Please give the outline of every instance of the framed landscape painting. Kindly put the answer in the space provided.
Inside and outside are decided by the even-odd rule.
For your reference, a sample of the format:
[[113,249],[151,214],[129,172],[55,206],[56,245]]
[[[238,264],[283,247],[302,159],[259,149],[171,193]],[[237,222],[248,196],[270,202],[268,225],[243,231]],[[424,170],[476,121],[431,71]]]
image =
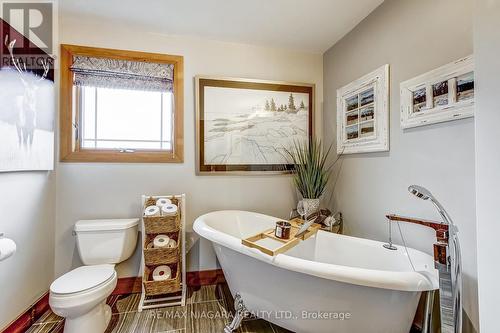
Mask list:
[[243,173],[288,173],[293,169],[292,165],[288,164],[285,155],[285,150],[291,147],[295,141],[304,141],[312,138],[314,125],[314,85],[270,81],[228,78],[219,78],[199,76],[196,78],[197,174]]

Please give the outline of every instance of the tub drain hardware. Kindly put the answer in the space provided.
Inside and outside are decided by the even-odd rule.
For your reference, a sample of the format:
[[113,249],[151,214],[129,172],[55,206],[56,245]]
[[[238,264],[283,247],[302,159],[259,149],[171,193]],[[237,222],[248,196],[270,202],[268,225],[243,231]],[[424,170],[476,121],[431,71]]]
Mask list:
[[392,240],[392,228],[391,221],[389,218],[388,222],[389,232],[389,243],[384,244],[383,247],[390,250],[397,250],[397,247],[393,245]]

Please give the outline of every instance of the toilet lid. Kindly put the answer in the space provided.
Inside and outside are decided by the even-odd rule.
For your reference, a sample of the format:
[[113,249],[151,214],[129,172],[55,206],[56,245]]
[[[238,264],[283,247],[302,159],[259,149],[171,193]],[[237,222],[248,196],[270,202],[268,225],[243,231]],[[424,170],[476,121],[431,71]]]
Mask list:
[[57,279],[51,284],[50,289],[51,292],[59,294],[68,294],[80,292],[89,289],[93,288],[105,282],[111,278],[115,272],[114,265],[104,264],[102,265],[95,265],[79,267],[63,275]]

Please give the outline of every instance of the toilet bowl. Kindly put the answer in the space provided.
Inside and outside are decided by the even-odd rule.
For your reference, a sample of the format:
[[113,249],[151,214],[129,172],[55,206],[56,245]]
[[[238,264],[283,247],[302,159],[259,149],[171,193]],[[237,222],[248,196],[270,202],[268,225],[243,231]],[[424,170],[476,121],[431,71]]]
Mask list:
[[64,332],[68,333],[77,332],[104,332],[108,324],[111,317],[111,309],[106,303],[106,299],[112,292],[116,286],[117,280],[117,276],[113,265],[94,265],[92,266],[83,266],[75,269],[67,273],[54,281],[50,287],[49,303],[54,313],[62,317],[66,318],[65,323]]
[[126,220],[89,220],[76,222],[74,230],[77,240],[77,245],[80,257],[85,265],[72,270],[55,280],[50,286],[49,303],[54,313],[65,318],[64,333],[80,333],[84,332],[101,333],[105,332],[111,317],[111,309],[106,303],[107,298],[113,291],[117,283],[117,274],[113,265],[128,259],[132,254],[137,244],[138,219],[128,219]]

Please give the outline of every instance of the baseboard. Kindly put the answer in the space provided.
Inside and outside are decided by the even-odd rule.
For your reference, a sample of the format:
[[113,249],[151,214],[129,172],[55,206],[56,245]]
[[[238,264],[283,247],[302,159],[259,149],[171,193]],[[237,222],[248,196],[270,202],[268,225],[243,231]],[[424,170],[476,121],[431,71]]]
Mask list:
[[225,278],[222,269],[218,269],[216,270],[199,271],[193,272],[187,272],[186,275],[187,285],[193,287],[197,287],[205,285],[211,285],[225,282]]
[[49,295],[47,291],[42,297],[41,297],[16,319],[0,332],[5,333],[22,333],[29,329],[32,325],[37,320],[49,309]]
[[113,295],[120,295],[134,293],[140,293],[142,290],[142,277],[127,277],[123,278],[119,278],[117,282],[117,285],[114,290],[112,294]]

